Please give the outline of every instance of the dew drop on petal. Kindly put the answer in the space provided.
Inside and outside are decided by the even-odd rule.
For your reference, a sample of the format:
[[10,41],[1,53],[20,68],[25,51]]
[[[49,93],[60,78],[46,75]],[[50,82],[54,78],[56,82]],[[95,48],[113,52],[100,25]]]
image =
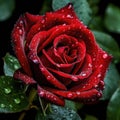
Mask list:
[[103,54],[103,58],[105,59],[109,56],[106,54],[107,53]]
[[68,9],[71,9],[72,7],[71,3],[68,7]]
[[23,33],[23,32],[20,28],[19,30],[19,34],[22,35]]
[[68,93],[67,96],[68,98],[72,98],[73,96],[73,94],[72,93]]
[[41,71],[45,71],[45,70],[42,66],[41,69],[40,67]]
[[56,101],[57,100],[54,96],[53,100]]
[[102,97],[100,96],[103,94],[99,93],[97,95],[98,97]]
[[96,88],[99,86],[97,85],[93,86]]
[[47,76],[47,79],[50,80],[51,78],[51,76]]
[[71,76],[71,79],[74,81],[78,81],[78,78],[74,76]]
[[45,21],[44,18],[41,22],[42,23],[46,22]]
[[90,67],[92,67],[92,64],[90,63],[87,65]]
[[20,20],[20,24],[23,24],[23,22],[24,21]]
[[78,91],[75,93],[78,95],[80,95],[80,92]]
[[101,77],[101,74],[98,74],[97,76],[98,78]]
[[45,93],[42,91],[39,92],[40,97],[43,97]]
[[68,14],[66,17],[68,18],[72,18],[74,17]]

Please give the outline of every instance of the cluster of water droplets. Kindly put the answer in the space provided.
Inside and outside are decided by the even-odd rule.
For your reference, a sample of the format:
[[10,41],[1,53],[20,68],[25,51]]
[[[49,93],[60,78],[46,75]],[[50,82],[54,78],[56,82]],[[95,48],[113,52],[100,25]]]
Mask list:
[[52,111],[52,116],[49,117],[51,118],[55,118],[57,120],[71,120],[75,119],[79,117],[75,112],[76,111],[74,111],[67,107],[64,107],[64,108],[53,105],[52,107],[51,105]]

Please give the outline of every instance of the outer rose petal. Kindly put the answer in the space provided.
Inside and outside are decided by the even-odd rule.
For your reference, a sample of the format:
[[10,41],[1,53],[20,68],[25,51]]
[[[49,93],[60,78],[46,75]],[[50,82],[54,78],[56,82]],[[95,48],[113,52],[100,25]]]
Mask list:
[[38,87],[38,94],[39,96],[48,100],[55,104],[57,104],[63,106],[65,105],[65,103],[64,99],[62,99],[57,96],[51,92],[46,90],[39,86]]

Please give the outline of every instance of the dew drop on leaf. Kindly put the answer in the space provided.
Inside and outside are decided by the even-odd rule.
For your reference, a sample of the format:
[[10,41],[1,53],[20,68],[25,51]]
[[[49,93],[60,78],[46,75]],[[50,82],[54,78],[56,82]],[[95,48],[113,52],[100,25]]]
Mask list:
[[0,104],[0,106],[1,108],[5,108],[5,105],[4,104]]
[[15,64],[14,67],[16,69],[20,68],[19,67],[19,66]]
[[9,107],[12,108],[13,107],[10,103]]
[[22,101],[18,98],[15,98],[14,101],[17,105],[18,104]]
[[7,94],[11,93],[11,89],[9,88],[4,88],[4,92]]
[[73,116],[73,113],[69,113],[69,115],[72,119]]

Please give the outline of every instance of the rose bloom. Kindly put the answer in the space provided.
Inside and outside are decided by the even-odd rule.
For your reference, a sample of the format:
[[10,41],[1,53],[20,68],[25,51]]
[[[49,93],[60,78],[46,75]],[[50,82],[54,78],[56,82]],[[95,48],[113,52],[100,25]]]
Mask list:
[[79,101],[85,103],[91,103],[97,101],[102,95],[102,91],[104,88],[104,77],[107,69],[112,57],[100,48],[96,42],[93,33],[79,20],[74,11],[72,4],[68,4],[68,5],[54,12],[49,12],[44,15],[33,15],[26,13],[22,16],[19,19],[15,25],[12,34],[12,41],[14,48],[15,53],[22,67],[14,72],[14,78],[21,80],[27,84],[36,84],[37,86],[38,95],[43,98],[55,104],[59,105],[64,106],[65,102],[65,99],[67,99],[75,101]]

